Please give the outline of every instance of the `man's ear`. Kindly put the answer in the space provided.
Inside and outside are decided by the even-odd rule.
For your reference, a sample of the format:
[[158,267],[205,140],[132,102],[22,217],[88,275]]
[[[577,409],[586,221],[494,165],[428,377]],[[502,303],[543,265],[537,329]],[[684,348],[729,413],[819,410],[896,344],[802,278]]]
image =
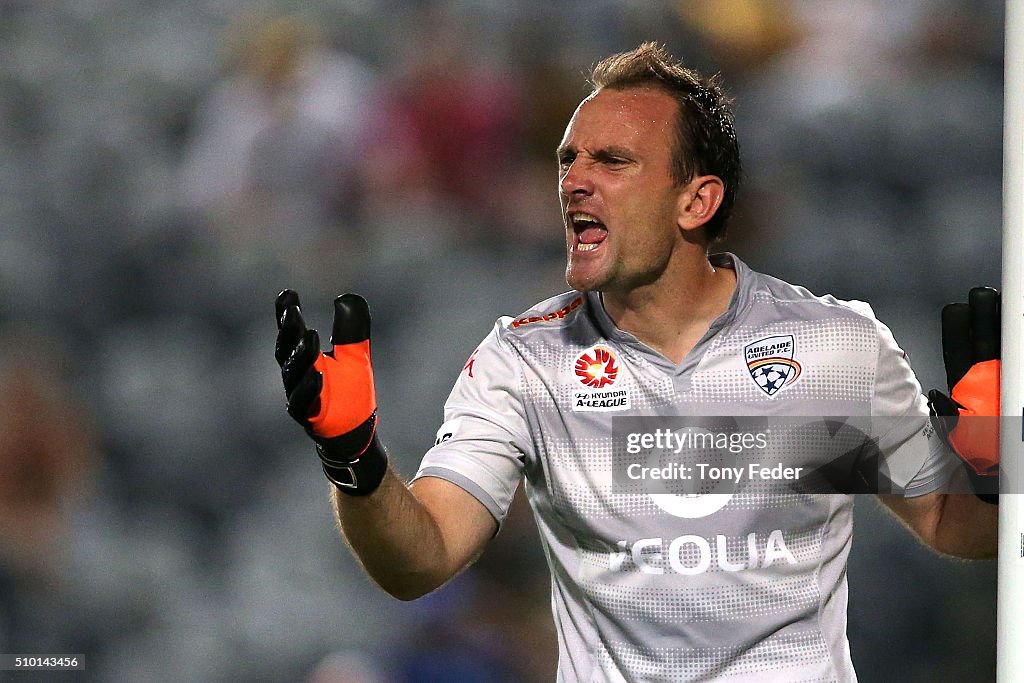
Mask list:
[[691,180],[681,192],[678,201],[678,225],[684,230],[694,230],[704,225],[713,217],[723,201],[725,188],[723,182],[719,177],[711,175],[697,177]]

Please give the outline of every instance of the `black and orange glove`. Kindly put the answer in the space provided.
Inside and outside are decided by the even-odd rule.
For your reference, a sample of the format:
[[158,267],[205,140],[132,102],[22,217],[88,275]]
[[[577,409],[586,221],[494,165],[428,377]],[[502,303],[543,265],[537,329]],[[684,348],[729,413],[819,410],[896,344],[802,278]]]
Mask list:
[[278,330],[275,355],[280,366],[287,399],[287,412],[303,427],[315,443],[326,475],[342,492],[353,495],[368,495],[378,487],[387,469],[387,455],[377,436],[377,409],[370,355],[370,316],[367,302],[356,294],[344,294],[334,299],[334,317],[331,340],[333,350],[322,353],[318,331],[307,328],[302,317],[298,294],[291,290],[283,290],[275,301]]
[[978,496],[987,502],[998,503],[1000,384],[1000,293],[996,290],[985,286],[970,289],[967,303],[950,303],[942,310],[942,343],[949,395],[934,389],[928,393],[929,404],[937,431],[956,454],[964,461]]

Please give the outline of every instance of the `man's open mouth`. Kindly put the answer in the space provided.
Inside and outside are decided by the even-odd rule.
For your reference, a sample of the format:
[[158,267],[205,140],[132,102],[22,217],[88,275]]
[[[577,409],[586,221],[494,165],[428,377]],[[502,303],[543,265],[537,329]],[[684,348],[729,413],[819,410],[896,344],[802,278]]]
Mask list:
[[582,252],[593,251],[607,236],[607,228],[598,218],[588,213],[579,212],[568,215],[575,234],[575,250]]

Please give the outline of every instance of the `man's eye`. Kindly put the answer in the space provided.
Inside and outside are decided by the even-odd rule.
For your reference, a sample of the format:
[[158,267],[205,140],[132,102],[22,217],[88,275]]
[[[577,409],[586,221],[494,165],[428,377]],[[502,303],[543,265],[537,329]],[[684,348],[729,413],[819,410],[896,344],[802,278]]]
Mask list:
[[572,164],[576,156],[567,154],[559,157],[559,166],[563,168],[567,167]]

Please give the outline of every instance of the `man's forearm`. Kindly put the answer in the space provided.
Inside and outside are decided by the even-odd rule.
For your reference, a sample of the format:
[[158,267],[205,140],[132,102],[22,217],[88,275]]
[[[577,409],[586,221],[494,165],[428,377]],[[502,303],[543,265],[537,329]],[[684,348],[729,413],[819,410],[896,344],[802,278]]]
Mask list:
[[995,558],[997,554],[998,524],[998,506],[986,503],[973,494],[946,494],[942,500],[942,510],[935,532],[934,548],[943,553],[966,559],[988,559]]
[[[950,493],[934,492],[916,497],[907,497],[895,495],[885,495],[878,497],[923,543],[940,553],[965,559],[992,559],[997,555],[998,521],[998,506],[984,502],[972,493]],[[964,490],[966,483],[962,481],[953,481],[952,490]],[[966,479],[966,473],[960,472],[956,476]]]
[[445,551],[443,537],[434,518],[390,467],[378,489],[368,496],[347,496],[334,487],[333,494],[335,512],[344,537],[371,578],[390,594],[402,600],[415,599],[437,588],[458,571],[458,567],[452,568]]
[[281,368],[289,413],[313,440],[325,475],[334,485],[333,500],[342,533],[370,576],[389,593],[401,599],[414,599],[440,586],[475,559],[498,527],[489,509],[459,486],[437,477],[425,477],[408,488],[389,465],[386,452],[377,435],[378,417],[370,355],[370,317],[368,303],[355,293],[335,297],[330,353],[322,353],[318,331],[306,327],[297,293],[286,288],[274,300],[278,331],[274,355]]

